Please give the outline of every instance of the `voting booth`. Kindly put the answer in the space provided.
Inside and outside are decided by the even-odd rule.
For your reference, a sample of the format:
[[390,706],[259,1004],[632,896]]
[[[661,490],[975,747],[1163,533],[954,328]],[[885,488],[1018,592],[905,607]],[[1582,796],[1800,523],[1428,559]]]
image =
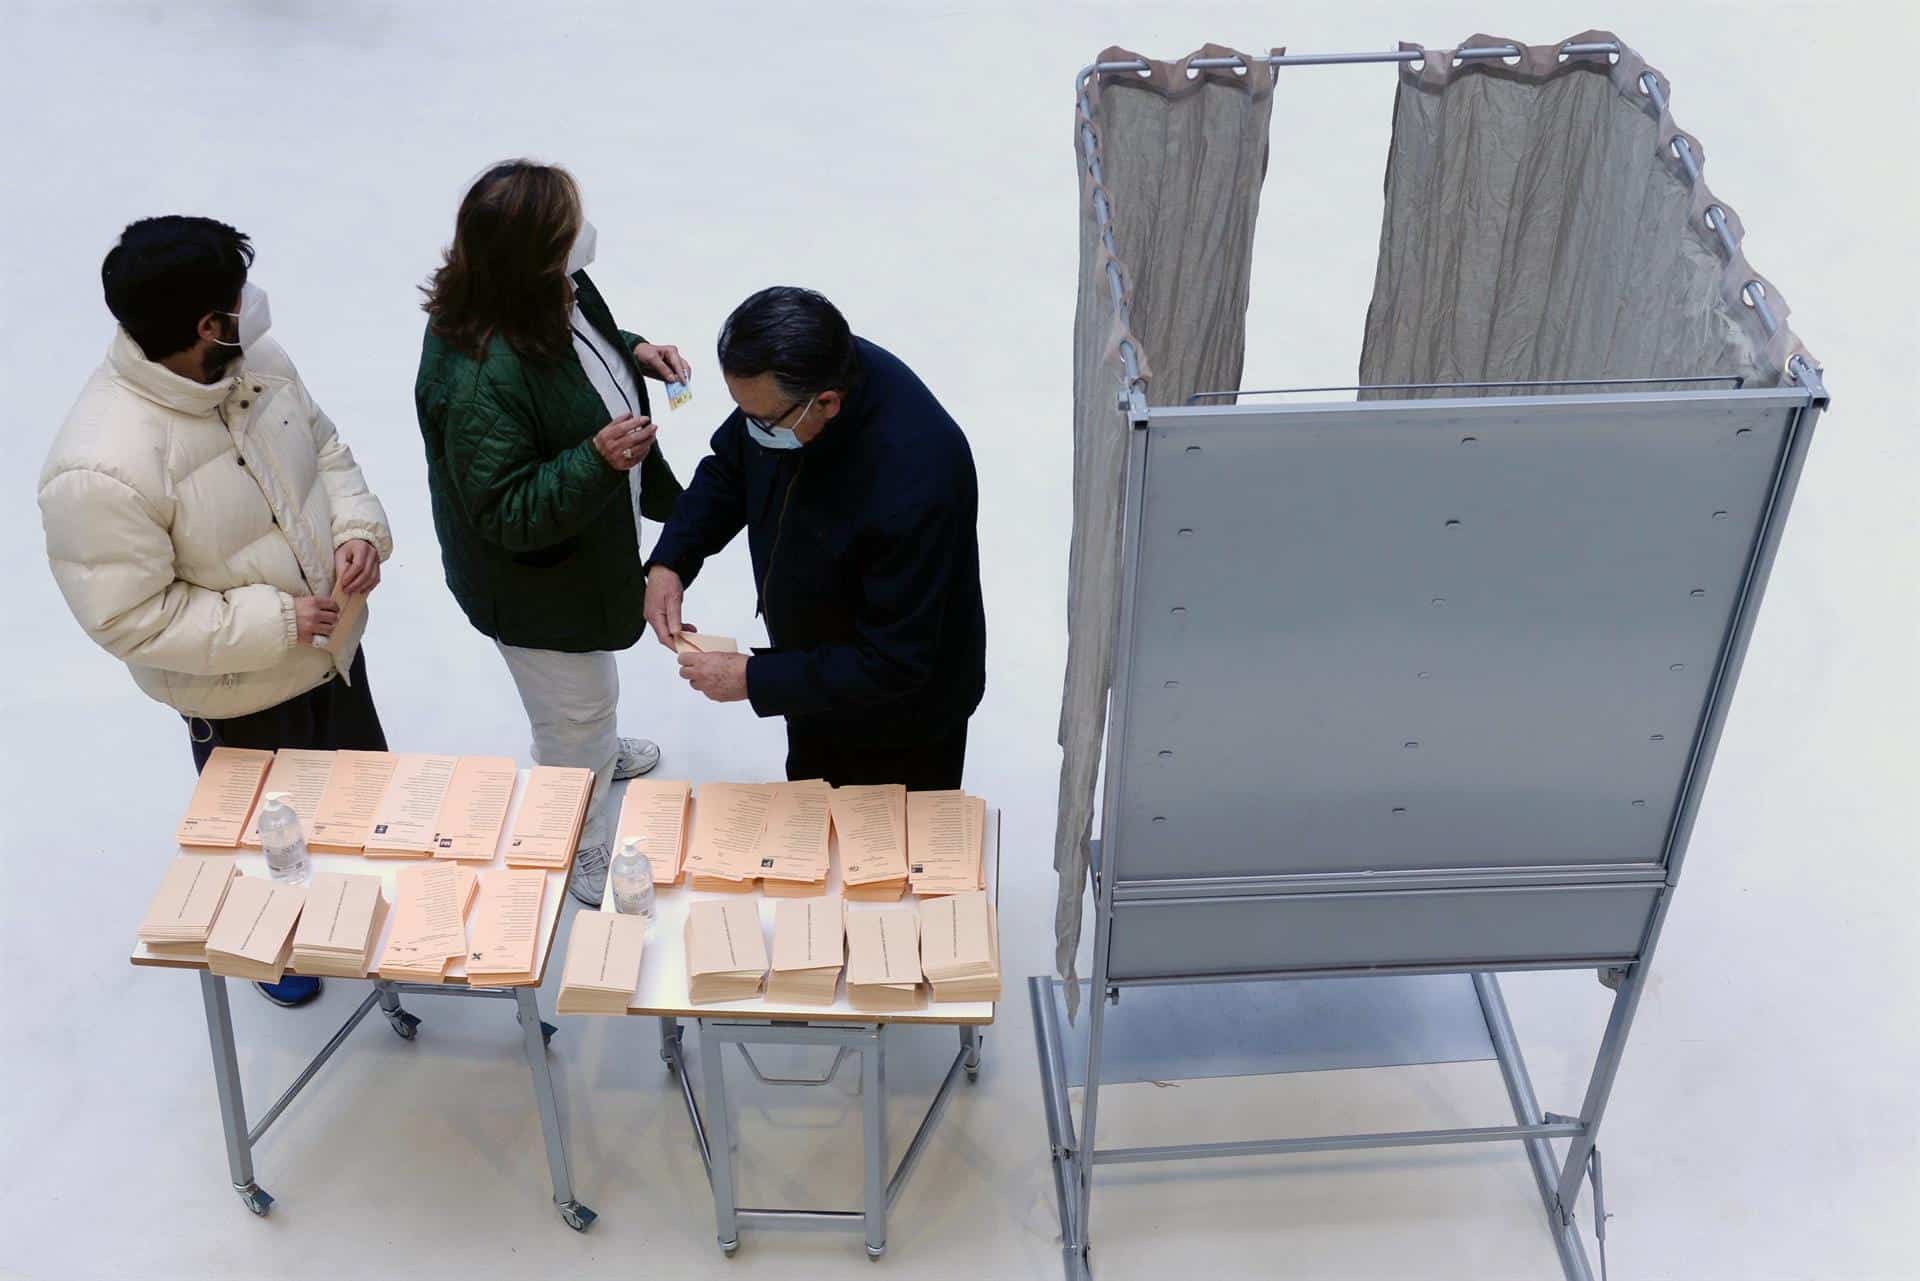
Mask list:
[[[1744,259],[1738,217],[1705,186],[1703,147],[1671,122],[1667,80],[1609,32],[1589,32],[1549,47],[1477,35],[1455,48],[1324,55],[1205,50],[1171,64],[1112,49],[1079,75],[1074,139],[1083,190],[1070,656],[1062,721],[1060,971],[1029,985],[1068,1277],[1091,1275],[1095,1173],[1104,1165],[1494,1141],[1523,1145],[1565,1277],[1588,1281],[1585,1233],[1606,1231],[1598,1137],[1813,429],[1828,400],[1819,366],[1791,334],[1784,300]],[[1249,258],[1275,77],[1309,65],[1385,63],[1398,73],[1376,286],[1356,386],[1242,391]],[[1475,1059],[1498,1065],[1514,1122],[1478,1127],[1109,1149],[1095,1144],[1103,1085],[1177,1077]],[[1501,971],[1591,968],[1615,995],[1585,1097],[1555,1113],[1536,1098],[1500,989]],[[1091,886],[1092,950],[1084,984],[1076,966],[1084,886]]]

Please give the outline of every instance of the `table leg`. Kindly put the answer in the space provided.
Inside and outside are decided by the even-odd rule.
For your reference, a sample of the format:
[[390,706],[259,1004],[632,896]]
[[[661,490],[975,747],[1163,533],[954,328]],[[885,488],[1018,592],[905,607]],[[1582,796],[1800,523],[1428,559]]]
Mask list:
[[866,1250],[871,1259],[878,1260],[885,1253],[887,1221],[888,1146],[886,1128],[885,1088],[885,1026],[875,1026],[869,1041],[862,1049],[862,1094],[865,1171],[865,1196],[864,1207]]
[[575,1199],[555,1089],[547,1057],[545,1032],[537,1002],[537,989],[519,986],[514,992],[518,1020],[522,1031],[523,1049],[533,1076],[534,1091],[553,1184],[553,1199],[564,1221],[576,1231],[585,1231],[598,1215]]
[[203,970],[200,975],[204,1006],[209,1035],[217,1095],[225,1138],[230,1175],[235,1190],[253,1214],[265,1216],[274,1199],[255,1183],[248,1130],[225,978]]
[[670,1017],[663,1017],[659,1019],[660,1049],[660,1057],[671,1071],[674,1062],[670,1046],[681,1039],[681,1031],[677,1019]]
[[733,1167],[732,1119],[726,1093],[724,1070],[724,1041],[700,1021],[701,1039],[699,1048],[706,1088],[705,1116],[711,1160],[710,1181],[714,1199],[717,1242],[724,1255],[731,1255],[738,1249],[737,1205]]
[[421,1020],[401,1007],[399,992],[391,983],[376,981],[374,986],[379,994],[379,1003],[395,1034],[406,1040],[414,1040]]
[[960,1025],[959,1035],[964,1054],[964,1066],[969,1083],[977,1082],[981,1061],[981,1038],[978,1028],[972,1025]]

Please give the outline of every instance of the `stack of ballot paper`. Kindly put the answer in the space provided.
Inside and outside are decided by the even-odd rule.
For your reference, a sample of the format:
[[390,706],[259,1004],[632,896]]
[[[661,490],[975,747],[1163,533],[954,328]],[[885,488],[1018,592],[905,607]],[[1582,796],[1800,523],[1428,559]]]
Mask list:
[[822,897],[779,901],[775,906],[771,972],[766,993],[770,1002],[824,1006],[834,1003],[844,957],[843,902]]
[[750,892],[759,873],[758,852],[775,791],[770,784],[705,783],[698,790],[685,862],[694,890]]
[[361,874],[316,873],[306,890],[306,904],[293,937],[291,960],[294,970],[303,974],[350,978],[364,978],[372,962],[372,954],[388,912],[379,877]]
[[302,832],[310,837],[321,798],[331,775],[335,752],[299,749],[281,749],[275,753],[261,792],[247,823],[240,844],[249,849],[260,849],[259,820],[265,796],[285,792],[290,806],[300,820]]
[[535,983],[536,952],[547,873],[543,870],[510,868],[482,871],[466,959],[466,980],[472,986],[515,986]]
[[920,896],[946,895],[984,889],[984,857],[985,801],[962,791],[914,791],[907,796],[907,836],[908,876],[913,893]]
[[755,901],[747,899],[699,900],[690,904],[684,931],[690,1002],[702,1004],[748,999],[757,995],[768,968],[768,957]]
[[309,848],[317,852],[361,854],[372,829],[375,811],[397,767],[398,759],[393,753],[343,750],[332,753],[332,764],[307,832]]
[[204,848],[237,848],[261,793],[273,756],[273,752],[222,746],[214,748],[199,775],[187,810],[176,828],[176,839],[181,846]]
[[687,782],[645,779],[635,779],[628,782],[616,826],[615,852],[624,849],[627,839],[637,840],[640,851],[649,859],[655,885],[671,885],[680,880],[691,789]]
[[683,631],[674,637],[674,646],[676,653],[738,653],[738,644],[733,638],[690,631]]
[[908,885],[907,836],[907,789],[899,784],[835,787],[830,796],[830,811],[840,853],[845,896],[852,901],[896,902]]
[[151,953],[184,960],[200,961],[205,959],[204,946],[237,871],[234,857],[186,854],[175,857],[168,866],[160,887],[137,930],[137,936]]
[[518,772],[514,759],[502,757],[460,756],[455,763],[437,814],[432,852],[436,858],[491,862],[497,853]]
[[535,766],[531,771],[508,841],[506,863],[515,868],[563,869],[571,864],[596,776],[593,770],[571,767]]
[[849,1003],[858,1011],[885,1012],[919,1009],[921,1002],[919,987],[922,975],[916,910],[912,902],[845,913],[847,944],[847,991]]
[[934,899],[920,906],[921,963],[935,1003],[997,1001],[1002,993],[996,916],[986,893],[974,891]]
[[625,1014],[638,986],[648,917],[582,909],[574,916],[556,1009],[563,1014]]
[[440,811],[458,758],[450,755],[404,753],[397,756],[394,770],[374,811],[371,829],[365,839],[364,852],[367,857],[424,857],[432,853]]
[[278,883],[264,876],[236,876],[206,939],[205,951],[209,969],[216,974],[267,983],[278,983],[289,963],[294,926],[301,914],[305,899],[305,887]]
[[399,981],[438,982],[467,952],[465,914],[479,879],[473,870],[458,863],[437,863],[401,868],[396,875],[392,926],[377,969],[381,978]]
[[764,892],[771,897],[809,897],[825,894],[830,858],[830,800],[833,788],[821,779],[774,784],[756,861]]

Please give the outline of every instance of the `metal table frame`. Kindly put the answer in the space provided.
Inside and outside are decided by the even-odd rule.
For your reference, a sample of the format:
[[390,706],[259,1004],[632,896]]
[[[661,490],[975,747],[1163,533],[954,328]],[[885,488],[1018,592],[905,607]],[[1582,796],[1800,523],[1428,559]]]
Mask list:
[[[770,1021],[720,1016],[690,1020],[699,1028],[706,1107],[703,1112],[687,1069],[681,1021],[675,1017],[660,1017],[660,1055],[678,1081],[714,1201],[717,1244],[725,1256],[737,1252],[741,1227],[856,1231],[863,1234],[868,1258],[877,1262],[886,1251],[888,1213],[904,1189],[963,1072],[969,1084],[978,1080],[983,1040],[980,1025],[958,1024],[960,1046],[897,1165],[888,1176],[889,1147],[885,1106],[887,1040],[900,1026],[884,1023]],[[733,1126],[725,1079],[724,1052],[728,1044],[736,1045],[756,1079],[772,1085],[819,1088],[833,1079],[847,1056],[860,1055],[864,1185],[862,1210],[740,1207],[734,1171]],[[836,1048],[836,1057],[825,1073],[815,1077],[775,1076],[762,1071],[750,1052],[749,1045],[806,1045]]]
[[[1658,392],[1636,392],[1598,383],[1590,394],[1524,398],[1543,415],[1571,404],[1595,422],[1669,403],[1690,423],[1709,402],[1730,412],[1777,411],[1777,453],[1708,682],[1658,860],[1545,866],[1407,867],[1382,871],[1301,872],[1284,867],[1185,877],[1168,871],[1124,871],[1123,833],[1142,820],[1127,808],[1128,707],[1136,612],[1169,604],[1137,600],[1150,437],[1156,432],[1211,428],[1274,413],[1272,405],[1148,407],[1140,353],[1122,339],[1117,407],[1132,428],[1126,471],[1123,564],[1111,714],[1106,735],[1101,832],[1092,867],[1095,913],[1084,1103],[1076,1126],[1053,978],[1030,979],[1029,995],[1068,1281],[1089,1279],[1093,1170],[1104,1165],[1487,1142],[1519,1142],[1527,1153],[1562,1270],[1569,1281],[1594,1277],[1573,1212],[1582,1185],[1590,1182],[1604,1278],[1606,1217],[1598,1135],[1662,927],[1813,428],[1829,399],[1821,370],[1803,355],[1792,357],[1781,389],[1672,390],[1672,384],[1720,381],[1710,377],[1670,381]],[[1097,1148],[1104,1013],[1125,986],[1424,973],[1469,973],[1515,1118],[1511,1125],[1117,1148]],[[1544,947],[1468,957],[1469,947],[1431,963],[1407,958],[1235,965],[1202,948],[1210,964],[1154,963],[1138,941],[1154,910],[1199,913],[1280,896],[1385,897],[1533,888],[1636,889],[1650,904],[1631,940],[1584,952]],[[1528,1074],[1496,975],[1502,970],[1592,968],[1616,995],[1578,1115],[1543,1111]],[[1120,333],[1129,332],[1126,280],[1113,236],[1087,85],[1099,73],[1144,71],[1132,61],[1089,65],[1077,80],[1082,161],[1093,186],[1093,211],[1107,250],[1106,272]],[[1372,400],[1333,406],[1354,429],[1417,403],[1457,427],[1515,413],[1515,399],[1464,394],[1459,400]],[[1258,59],[1274,67],[1419,61],[1418,49],[1372,53],[1274,56]],[[1781,325],[1760,282],[1753,280],[1742,295],[1769,336]],[[1731,256],[1738,244],[1725,213],[1713,205],[1705,220]],[[1199,916],[1184,916],[1180,928],[1162,927],[1149,941],[1193,942]],[[1452,51],[1458,61],[1509,57],[1521,51],[1504,45]],[[1684,138],[1676,138],[1673,157],[1696,182],[1699,162]],[[1136,935],[1116,967],[1116,903],[1126,915],[1117,932]],[[1192,59],[1191,68],[1245,67],[1242,57]],[[1618,53],[1611,43],[1564,46],[1563,54]],[[1666,107],[1657,76],[1641,81],[1656,109]]]
[[232,1185],[246,1206],[254,1215],[266,1216],[275,1199],[256,1183],[252,1149],[376,1004],[386,1016],[395,1033],[405,1040],[415,1040],[421,1020],[400,1006],[401,994],[508,1000],[514,1003],[524,1051],[529,1066],[553,1185],[553,1202],[568,1227],[584,1232],[598,1216],[575,1197],[554,1084],[547,1059],[547,1045],[557,1028],[540,1018],[536,987],[484,987],[392,982],[374,979],[367,995],[258,1122],[248,1127],[225,977],[202,969],[199,975],[212,1054],[215,1081]]

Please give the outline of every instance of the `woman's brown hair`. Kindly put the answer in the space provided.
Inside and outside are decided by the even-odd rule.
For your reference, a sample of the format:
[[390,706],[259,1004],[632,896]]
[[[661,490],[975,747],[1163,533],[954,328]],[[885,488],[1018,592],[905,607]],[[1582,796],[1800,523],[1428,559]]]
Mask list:
[[572,353],[569,317],[574,295],[565,267],[582,220],[577,184],[566,170],[521,159],[494,164],[473,183],[460,204],[453,243],[423,292],[432,332],[475,360],[483,358],[489,341],[497,334],[524,357],[552,361],[566,360]]

